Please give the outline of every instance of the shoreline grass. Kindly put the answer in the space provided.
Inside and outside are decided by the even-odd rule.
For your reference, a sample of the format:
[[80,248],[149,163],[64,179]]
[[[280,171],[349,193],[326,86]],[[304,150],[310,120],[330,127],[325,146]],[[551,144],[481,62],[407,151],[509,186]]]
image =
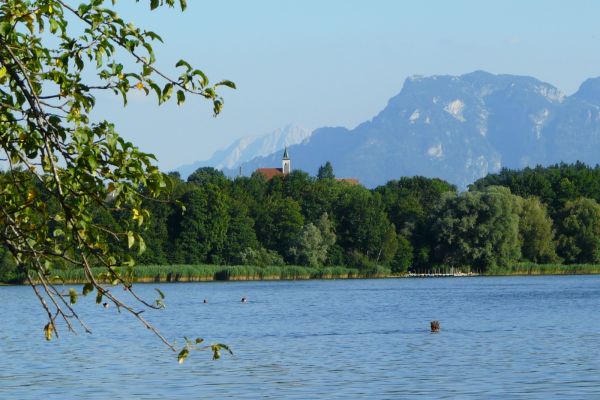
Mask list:
[[[362,269],[340,266],[317,267],[297,266],[256,266],[240,265],[234,266],[212,265],[141,265],[135,267],[133,283],[167,283],[190,282],[227,281],[306,280],[392,278],[438,277],[449,276],[459,277],[480,276],[531,276],[554,275],[591,275],[600,274],[600,264],[576,264],[572,265],[552,264],[538,264],[527,262],[521,262],[508,267],[496,267],[483,272],[475,271],[467,267],[457,268],[452,268],[445,266],[437,266],[430,269],[408,274],[402,274],[392,273],[390,269],[380,266],[367,269]],[[53,271],[53,280],[67,284],[77,284],[87,282],[82,269],[65,269]],[[91,268],[95,276],[107,271],[105,268]],[[0,282],[0,286],[17,284],[23,284],[23,282]]]
[[557,264],[537,264],[529,262],[521,262],[508,267],[497,267],[487,271],[482,275],[489,276],[513,276],[536,275],[585,275],[600,274],[600,264],[573,264],[569,265]]
[[[383,267],[377,267],[364,270],[340,266],[330,267],[280,266],[249,266],[243,265],[233,266],[211,265],[143,265],[135,267],[133,282],[150,283],[221,281],[283,280],[335,279],[386,278],[399,276],[391,273],[390,269]],[[55,270],[56,279],[68,283],[82,283],[86,282],[83,270],[77,269]],[[107,270],[103,268],[92,268],[95,276]]]

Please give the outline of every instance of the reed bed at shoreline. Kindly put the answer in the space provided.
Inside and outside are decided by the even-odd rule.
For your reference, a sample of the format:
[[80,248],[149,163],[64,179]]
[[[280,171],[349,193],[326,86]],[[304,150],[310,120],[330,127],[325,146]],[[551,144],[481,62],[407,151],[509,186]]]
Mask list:
[[[575,264],[571,265],[553,264],[538,264],[527,262],[521,262],[508,267],[496,267],[483,272],[469,267],[458,267],[438,266],[425,270],[404,274],[395,274],[388,268],[379,266],[367,269],[362,269],[340,266],[318,267],[296,266],[256,266],[240,265],[234,266],[212,265],[141,265],[134,268],[133,282],[146,283],[163,283],[217,281],[297,280],[322,279],[357,279],[380,278],[467,276],[484,276],[585,275],[600,274],[600,264]],[[82,269],[64,269],[54,271],[53,281],[71,284],[86,282]],[[91,268],[95,276],[106,272],[106,268]],[[19,284],[24,282],[14,281],[0,284]]]
[[515,264],[509,267],[496,267],[485,272],[484,275],[489,276],[514,275],[575,275],[596,274],[600,274],[600,264],[573,264],[569,265],[557,264],[538,264],[526,262]]
[[[369,278],[384,278],[394,276],[388,268],[378,267],[362,270],[342,266],[324,267],[288,266],[249,266],[245,265],[235,266],[205,265],[144,265],[135,267],[133,282],[186,282],[264,280],[297,280],[320,279],[346,279]],[[56,272],[56,279],[68,283],[81,283],[85,282],[83,271],[79,269],[67,269]],[[103,268],[92,268],[95,276],[107,270]]]
[[483,270],[473,267],[465,266],[451,267],[447,265],[437,265],[410,273],[409,276],[441,276],[445,275],[460,276],[513,276],[536,275],[585,275],[600,274],[600,264],[538,264],[531,262],[521,262],[505,267],[496,267]]

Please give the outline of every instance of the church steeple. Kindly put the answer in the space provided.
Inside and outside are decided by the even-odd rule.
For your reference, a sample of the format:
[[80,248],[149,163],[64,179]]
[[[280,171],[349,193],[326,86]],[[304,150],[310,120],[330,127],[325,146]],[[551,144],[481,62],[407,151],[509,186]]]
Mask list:
[[291,161],[288,154],[287,146],[286,145],[282,159],[282,172],[285,176],[291,172]]

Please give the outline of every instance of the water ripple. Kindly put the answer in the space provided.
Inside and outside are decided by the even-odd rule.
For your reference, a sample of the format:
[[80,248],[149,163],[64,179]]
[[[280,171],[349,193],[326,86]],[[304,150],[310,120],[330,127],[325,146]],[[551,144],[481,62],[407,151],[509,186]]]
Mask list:
[[[197,398],[274,399],[310,399],[480,398],[531,399],[600,398],[600,362],[596,356],[600,343],[600,322],[595,316],[600,305],[600,277],[542,277],[272,282],[203,283],[159,286],[167,295],[167,310],[147,315],[168,337],[199,336],[231,345],[236,355],[212,362],[209,354],[194,354],[180,366],[152,335],[124,314],[98,308],[92,299],[82,299],[77,309],[92,327],[95,334],[64,335],[59,341],[47,342],[42,339],[43,314],[28,287],[0,287],[0,298],[5,310],[0,326],[0,399],[54,399],[75,398],[98,399],[193,399]],[[428,325],[433,318],[441,321],[442,332],[430,335]],[[138,285],[139,293],[152,297],[154,285]],[[249,304],[239,304],[242,295],[251,299]],[[210,304],[201,304],[206,297]]]

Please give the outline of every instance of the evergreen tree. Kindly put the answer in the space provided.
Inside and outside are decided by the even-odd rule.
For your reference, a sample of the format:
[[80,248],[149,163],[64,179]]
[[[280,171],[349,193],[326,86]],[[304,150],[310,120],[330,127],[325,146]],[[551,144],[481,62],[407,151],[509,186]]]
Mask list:
[[317,179],[321,180],[324,179],[334,179],[335,177],[332,165],[328,160],[324,165],[320,166],[317,175]]
[[246,261],[242,256],[244,252],[248,252],[248,249],[256,250],[261,247],[256,237],[254,229],[254,220],[248,215],[248,208],[245,203],[235,199],[231,199],[229,205],[229,221],[222,254],[224,261],[228,264],[240,264]]
[[225,242],[229,219],[226,195],[211,183],[204,187],[193,187],[182,197],[181,201],[185,206],[185,212],[179,218],[177,225],[177,237],[175,237],[174,256],[176,262],[192,264],[207,263],[223,263],[222,253]]

